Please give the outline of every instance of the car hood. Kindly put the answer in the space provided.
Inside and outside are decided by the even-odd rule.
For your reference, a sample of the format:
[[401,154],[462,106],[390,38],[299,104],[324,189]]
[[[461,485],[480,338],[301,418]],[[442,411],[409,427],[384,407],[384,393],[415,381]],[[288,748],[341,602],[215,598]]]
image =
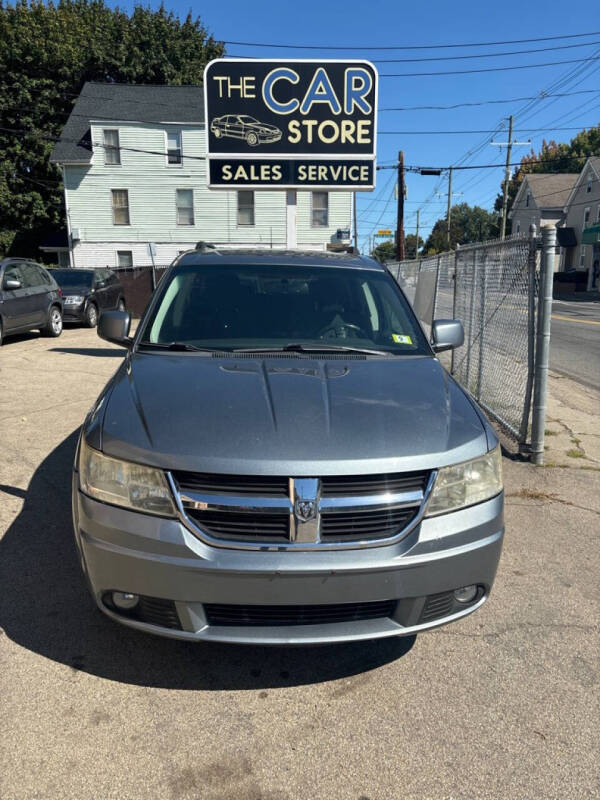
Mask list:
[[268,123],[263,123],[258,122],[254,123],[245,123],[245,128],[253,129],[258,130],[267,130],[271,132],[280,131],[277,127],[273,125]]
[[78,295],[85,296],[91,293],[90,287],[82,286],[70,286],[68,287],[60,287],[64,296],[73,296]]
[[225,358],[191,354],[138,352],[125,362],[114,378],[104,416],[100,441],[95,444],[109,455],[165,468],[239,474],[314,475],[368,473],[433,468],[473,458],[489,449],[485,426],[471,401],[435,358],[429,357],[312,360],[308,358]]

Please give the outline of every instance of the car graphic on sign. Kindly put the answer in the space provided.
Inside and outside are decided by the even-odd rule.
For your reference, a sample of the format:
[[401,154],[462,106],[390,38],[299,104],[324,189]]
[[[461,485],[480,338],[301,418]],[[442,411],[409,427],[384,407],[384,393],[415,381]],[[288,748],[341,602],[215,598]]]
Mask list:
[[225,115],[213,119],[210,126],[211,131],[216,138],[226,137],[242,139],[250,146],[254,147],[260,144],[278,142],[282,136],[282,131],[274,125],[263,123],[248,115]]

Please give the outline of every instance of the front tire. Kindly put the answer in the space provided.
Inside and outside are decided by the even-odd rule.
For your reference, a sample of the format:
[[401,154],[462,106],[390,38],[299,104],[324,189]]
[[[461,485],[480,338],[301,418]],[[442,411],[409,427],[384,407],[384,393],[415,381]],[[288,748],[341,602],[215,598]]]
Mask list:
[[252,131],[248,133],[246,137],[246,141],[248,145],[253,147],[258,145],[259,141],[257,134]]
[[98,311],[97,306],[93,303],[89,303],[85,310],[84,318],[84,322],[87,327],[92,328],[96,327],[98,322]]
[[213,132],[215,137],[215,138],[219,139],[221,137],[222,133],[220,129],[219,128],[215,128]]
[[63,330],[63,319],[61,309],[57,306],[52,306],[50,309],[46,326],[41,331],[43,336],[55,338],[61,335]]

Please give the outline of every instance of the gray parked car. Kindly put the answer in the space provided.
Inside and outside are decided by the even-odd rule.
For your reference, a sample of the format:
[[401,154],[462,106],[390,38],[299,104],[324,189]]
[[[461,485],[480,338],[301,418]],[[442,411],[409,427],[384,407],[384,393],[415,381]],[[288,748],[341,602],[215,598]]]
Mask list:
[[73,504],[76,546],[97,606],[110,617],[132,627],[181,639],[276,644],[318,643],[413,634],[460,618],[480,607],[490,594],[500,555],[504,529],[500,449],[497,438],[477,404],[442,367],[435,353],[463,344],[462,324],[448,319],[435,322],[430,344],[401,290],[380,263],[356,255],[224,252],[182,254],[164,277],[133,338],[129,337],[130,316],[127,312],[107,311],[99,319],[99,336],[128,348],[124,362],[102,393],[82,427],[73,475]]
[[44,336],[58,337],[63,331],[63,304],[61,291],[48,270],[33,261],[17,258],[8,258],[0,261],[0,346],[6,336],[22,333],[34,329],[39,329]]

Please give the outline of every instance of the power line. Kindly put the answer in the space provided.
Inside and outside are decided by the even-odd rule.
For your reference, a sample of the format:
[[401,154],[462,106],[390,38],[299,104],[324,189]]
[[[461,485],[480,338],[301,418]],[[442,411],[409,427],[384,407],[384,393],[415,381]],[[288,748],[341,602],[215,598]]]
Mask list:
[[565,64],[584,63],[600,60],[600,56],[594,56],[586,58],[566,60],[533,64],[512,65],[499,67],[490,67],[467,70],[448,70],[429,72],[399,73],[379,73],[379,77],[412,77],[435,76],[444,76],[466,74],[484,73],[545,67]]
[[600,89],[590,89],[566,93],[552,94],[542,92],[535,96],[504,99],[495,99],[491,100],[467,102],[448,105],[433,105],[390,107],[379,107],[378,112],[403,111],[428,110],[453,110],[464,107],[474,107],[492,104],[506,104],[525,101],[536,100],[541,100],[552,97],[569,97],[580,94],[600,94]]
[[544,41],[553,41],[563,39],[579,38],[600,35],[600,31],[574,34],[565,34],[546,37],[540,37],[524,39],[487,42],[481,42],[417,45],[388,46],[376,45],[350,46],[330,45],[313,45],[245,42],[226,40],[222,40],[223,44],[237,46],[262,47],[284,49],[327,50],[340,50],[344,51],[367,50],[411,50],[490,46],[516,44]]
[[[385,63],[412,63],[444,61],[474,59],[500,57],[561,50],[593,46],[600,43],[600,41],[593,41],[584,43],[579,42],[572,44],[548,47],[516,50],[499,52],[482,53],[448,56],[433,56],[413,58],[376,58],[372,59],[376,64]],[[246,58],[251,59],[254,57],[235,54],[228,54],[229,57]]]
[[[389,131],[378,131],[378,135],[459,135],[489,133],[497,133],[496,129],[465,129],[463,130],[429,130],[411,131],[407,130]],[[599,127],[600,123],[596,122],[591,124],[583,124],[573,127],[554,127],[532,128],[523,128],[515,129],[515,133],[519,132],[523,133],[553,131],[570,131],[575,130],[579,131],[583,129]]]

